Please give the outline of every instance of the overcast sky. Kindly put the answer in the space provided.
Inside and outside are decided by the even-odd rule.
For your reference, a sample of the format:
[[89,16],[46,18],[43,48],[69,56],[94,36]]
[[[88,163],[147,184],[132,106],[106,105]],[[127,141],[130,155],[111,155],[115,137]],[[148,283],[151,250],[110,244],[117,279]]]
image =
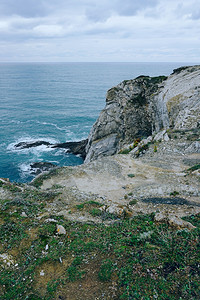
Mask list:
[[200,62],[200,0],[0,0],[0,61],[32,61],[65,62],[84,61],[149,62],[159,61],[174,62]]

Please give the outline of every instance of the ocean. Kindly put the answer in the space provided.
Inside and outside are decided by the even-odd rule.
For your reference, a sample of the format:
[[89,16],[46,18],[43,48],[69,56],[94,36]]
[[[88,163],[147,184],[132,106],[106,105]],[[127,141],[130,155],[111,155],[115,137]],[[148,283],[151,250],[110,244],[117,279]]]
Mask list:
[[64,149],[53,149],[43,145],[27,149],[16,149],[15,145],[21,141],[31,142],[39,140],[47,141],[51,143],[60,143],[68,141],[77,141],[87,138],[91,128],[105,104],[106,91],[124,80],[132,79],[140,75],[147,75],[151,76],[168,75],[176,68],[185,65],[185,63],[0,63],[0,177],[8,178],[12,181],[19,182],[30,182],[34,177],[30,169],[30,164],[34,162],[50,162],[59,166],[77,165],[83,163],[82,159],[78,156],[67,154]]

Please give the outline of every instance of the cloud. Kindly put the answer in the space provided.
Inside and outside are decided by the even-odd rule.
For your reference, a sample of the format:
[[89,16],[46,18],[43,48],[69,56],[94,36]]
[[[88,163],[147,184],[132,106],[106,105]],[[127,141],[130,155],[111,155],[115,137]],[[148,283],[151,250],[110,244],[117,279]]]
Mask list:
[[33,34],[34,32],[37,36],[50,37],[61,36],[63,31],[63,30],[62,26],[56,25],[39,25],[33,28]]
[[43,3],[43,1],[27,0],[1,0],[0,5],[0,15],[3,16],[19,15],[20,16],[27,17],[44,16],[45,14],[45,6]]
[[104,0],[100,1],[91,1],[91,2],[90,6],[86,8],[86,16],[90,19],[94,21],[106,20],[107,19],[114,14],[114,15],[127,16],[133,16],[137,14],[137,12],[145,8],[154,6],[156,5],[158,1],[156,0],[142,0],[144,1],[125,0],[122,2],[121,0],[117,0],[107,1]]
[[198,59],[200,43],[200,30],[199,26],[200,10],[199,0],[145,0],[141,1],[135,0],[57,0],[0,0],[0,60],[11,60],[13,52],[13,59],[30,60],[75,60],[79,61],[98,60],[156,60],[156,56],[161,60],[170,59],[185,60]]

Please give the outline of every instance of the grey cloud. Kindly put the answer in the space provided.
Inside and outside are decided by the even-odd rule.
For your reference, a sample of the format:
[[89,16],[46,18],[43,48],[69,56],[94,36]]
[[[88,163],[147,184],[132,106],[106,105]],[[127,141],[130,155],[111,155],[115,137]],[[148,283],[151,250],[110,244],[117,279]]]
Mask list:
[[25,17],[30,17],[41,16],[45,15],[45,7],[42,1],[28,0],[1,0],[0,3],[0,15],[4,15],[6,16],[13,15],[17,15]]
[[191,0],[191,1],[180,3],[178,5],[176,11],[176,15],[179,16],[185,16],[188,18],[186,19],[196,20],[200,19],[200,5],[199,0]]
[[129,16],[134,15],[139,11],[145,8],[149,7],[153,7],[157,5],[158,1],[156,0],[145,0],[141,1],[133,0],[135,1],[127,0],[125,1],[123,1],[123,4],[121,1],[117,1],[118,3],[118,11],[119,15]]
[[123,2],[120,0],[113,0],[111,1],[91,1],[90,5],[86,9],[86,14],[88,18],[94,21],[102,21],[106,19],[112,14],[117,14],[121,16],[131,16],[135,15],[139,11],[145,8],[149,7],[153,7],[157,5],[158,1],[159,0],[145,0],[141,1],[135,0],[124,0]]
[[53,14],[59,12],[72,12],[73,14],[77,14],[85,12],[87,17],[93,21],[97,21],[106,19],[113,13],[124,16],[128,16],[136,14],[140,10],[147,7],[151,7],[155,6],[158,2],[158,0],[142,0],[144,1],[132,0],[115,0],[110,1],[108,0],[64,0],[25,0],[0,0],[0,16],[17,15],[28,18],[33,17],[41,17],[46,16],[50,13]]

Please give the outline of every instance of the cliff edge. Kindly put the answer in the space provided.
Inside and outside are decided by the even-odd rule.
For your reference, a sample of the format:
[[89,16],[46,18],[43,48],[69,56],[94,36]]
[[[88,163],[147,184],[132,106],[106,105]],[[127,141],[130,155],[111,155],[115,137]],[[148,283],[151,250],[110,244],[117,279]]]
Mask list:
[[200,123],[200,66],[192,66],[175,69],[169,77],[162,76],[156,77],[140,76],[132,80],[126,80],[114,87],[108,90],[106,98],[106,105],[91,130],[86,148],[86,163],[102,156],[112,155],[118,152],[125,144],[129,144],[135,140],[144,138],[150,136],[164,128],[185,129],[189,129],[198,127]]

